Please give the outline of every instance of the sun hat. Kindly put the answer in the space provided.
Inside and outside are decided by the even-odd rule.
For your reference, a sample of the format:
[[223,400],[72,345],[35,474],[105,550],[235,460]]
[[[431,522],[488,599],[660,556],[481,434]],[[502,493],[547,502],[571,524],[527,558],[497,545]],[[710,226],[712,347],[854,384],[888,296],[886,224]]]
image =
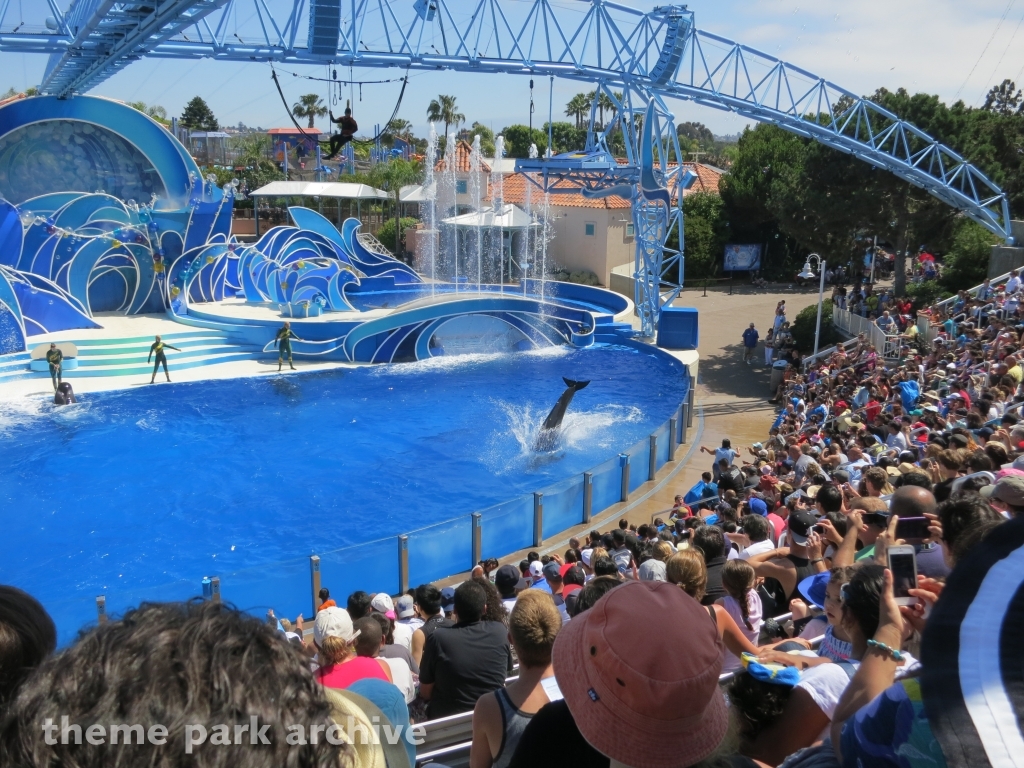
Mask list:
[[952,572],[930,616],[922,638],[921,655],[921,691],[932,732],[950,766],[1011,765],[1019,754],[1021,738],[1019,725],[1024,719],[1024,703],[1020,688],[1021,660],[1019,640],[1024,618],[1024,517],[1017,517],[997,527],[965,555]]
[[390,596],[385,593],[377,593],[371,601],[371,608],[377,612],[383,614],[389,619],[393,620],[397,618],[394,608],[393,602]]
[[788,521],[788,535],[790,540],[794,543],[801,546],[807,544],[807,538],[812,528],[817,522],[817,518],[810,510],[804,509],[799,509],[790,514]]
[[521,578],[521,574],[518,568],[511,564],[506,564],[497,569],[495,576],[495,585],[500,592],[508,592],[515,588]]
[[1024,507],[1024,478],[1013,475],[1000,478],[995,484],[982,487],[979,492],[986,499],[993,498],[1015,507]]
[[797,586],[799,592],[808,602],[823,611],[826,592],[826,587],[830,579],[830,573],[826,571],[824,572],[816,573],[801,580]]
[[410,595],[402,595],[395,601],[397,618],[402,619],[413,617],[415,615],[414,600]]
[[[650,768],[673,768],[698,762],[714,752],[726,734],[730,718],[718,682],[722,661],[722,642],[705,608],[673,584],[657,581],[632,581],[616,588],[562,628],[554,644],[553,661],[557,683],[582,737],[601,754],[623,764]],[[639,628],[656,619],[659,631],[644,634],[640,643]]]
[[345,610],[335,606],[320,610],[317,614],[314,625],[314,641],[317,645],[321,645],[324,638],[331,637],[337,637],[349,643],[359,636],[359,631],[355,631],[349,613]]

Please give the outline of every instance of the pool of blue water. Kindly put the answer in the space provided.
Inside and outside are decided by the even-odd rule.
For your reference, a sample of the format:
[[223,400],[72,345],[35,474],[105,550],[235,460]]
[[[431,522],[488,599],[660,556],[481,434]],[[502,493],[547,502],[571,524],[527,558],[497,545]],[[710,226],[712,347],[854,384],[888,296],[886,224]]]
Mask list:
[[[481,355],[285,376],[137,387],[81,397],[79,405],[58,409],[39,400],[0,403],[0,495],[5,553],[0,565],[0,582],[17,585],[44,599],[65,634],[93,614],[92,599],[102,593],[147,596],[147,588],[183,581],[197,586],[203,575],[273,567],[277,563],[409,531],[469,513],[588,470],[649,435],[675,411],[687,390],[680,368],[659,355],[623,346],[574,350],[563,347],[509,355]],[[539,455],[533,448],[540,423],[563,390],[562,376],[592,381],[573,400],[554,451]]]

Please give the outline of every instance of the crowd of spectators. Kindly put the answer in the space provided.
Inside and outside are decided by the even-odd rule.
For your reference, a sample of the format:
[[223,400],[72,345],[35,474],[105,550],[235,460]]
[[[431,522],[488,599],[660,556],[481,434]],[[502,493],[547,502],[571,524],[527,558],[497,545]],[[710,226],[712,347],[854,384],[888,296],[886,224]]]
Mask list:
[[[820,360],[786,382],[778,394],[783,405],[763,444],[709,448],[711,471],[652,522],[592,531],[559,551],[531,552],[519,562],[482,561],[458,586],[421,585],[400,596],[358,591],[335,600],[322,588],[314,619],[257,618],[215,601],[144,605],[84,631],[58,651],[54,626],[39,602],[21,590],[0,586],[0,765],[16,767],[169,766],[362,766],[412,768],[425,723],[472,712],[471,767],[620,766],[663,768],[998,765],[997,755],[1020,739],[1020,629],[1024,622],[1024,422],[1019,422],[1022,329],[1005,312],[1019,282],[981,297],[963,297],[953,329],[944,328],[934,349],[887,364],[862,342]],[[914,550],[916,581],[895,585],[888,558],[893,546]],[[1003,728],[986,727],[978,691],[999,720]]]

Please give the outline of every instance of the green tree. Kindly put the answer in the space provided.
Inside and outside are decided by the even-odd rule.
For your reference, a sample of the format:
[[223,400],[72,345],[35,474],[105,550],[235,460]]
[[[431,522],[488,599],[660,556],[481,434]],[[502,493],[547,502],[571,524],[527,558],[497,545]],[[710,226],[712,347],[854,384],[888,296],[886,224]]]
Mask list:
[[[805,355],[812,354],[814,349],[814,341],[818,307],[816,303],[804,308],[798,313],[791,327],[793,338],[798,350]],[[841,338],[838,332],[834,327],[832,321],[833,303],[826,298],[822,305],[819,341],[818,351],[839,342]]]
[[158,122],[164,124],[168,124],[166,108],[158,105],[148,105],[144,102],[140,101],[128,102],[128,106],[141,112]]
[[575,118],[575,128],[580,130],[588,117],[591,107],[591,95],[583,93],[578,93],[566,104],[565,115]]
[[[552,136],[552,150],[554,154],[583,149],[586,144],[587,131],[585,127],[575,127],[567,122],[555,122],[551,124]],[[545,135],[545,148],[548,124],[545,123],[542,130]]]
[[401,260],[406,251],[405,230],[413,228],[420,222],[416,219],[411,217],[404,217],[400,219],[396,217],[391,217],[381,226],[376,235],[379,241],[390,249],[394,247],[394,255]]
[[411,143],[415,140],[412,134],[412,122],[401,118],[395,118],[390,123],[387,129],[383,134],[381,138],[383,143],[389,146],[393,144],[395,138],[400,138]]
[[1016,88],[1015,82],[1006,78],[1001,84],[992,88],[987,95],[982,109],[1005,116],[1019,114],[1024,110],[1024,101],[1021,90]]
[[188,102],[182,114],[180,121],[183,126],[192,130],[215,131],[220,127],[211,109],[201,97],[197,96]]
[[442,122],[444,126],[444,137],[447,138],[449,131],[449,126],[453,124],[457,126],[465,121],[465,115],[458,111],[455,95],[439,95],[437,99],[431,101],[427,109],[427,118],[432,122]]
[[[683,203],[684,219],[684,237],[685,277],[693,279],[709,278],[715,275],[723,258],[728,231],[725,219],[725,205],[720,195],[708,192],[697,192],[684,197]],[[674,231],[667,244],[671,247],[675,247],[673,240],[678,240]]]
[[271,181],[283,179],[283,175],[272,160],[273,143],[269,135],[254,133],[242,136],[235,137],[230,140],[231,146],[236,152],[236,165],[244,167],[239,176],[249,191],[255,190],[265,185]]
[[991,247],[998,242],[998,238],[977,223],[965,217],[958,217],[955,224],[951,247],[943,261],[943,273],[940,281],[943,287],[953,292],[970,288],[980,284],[987,275]]
[[547,133],[536,128],[531,130],[527,125],[516,124],[504,128],[501,133],[505,140],[506,156],[516,158],[528,158],[530,144],[536,144],[539,156],[543,157],[547,147]]
[[705,125],[699,122],[685,122],[677,124],[676,130],[679,137],[697,141],[702,148],[714,146],[714,135]]
[[308,128],[314,128],[314,122],[317,117],[322,117],[328,114],[328,108],[324,106],[320,97],[316,94],[306,94],[301,96],[299,100],[292,108],[292,113],[296,118],[303,119],[308,119]]
[[[371,186],[388,192],[397,219],[398,197],[401,187],[421,181],[421,168],[419,163],[398,158],[392,158],[385,162],[379,163],[373,166],[369,174],[369,182]],[[398,239],[403,228],[399,228],[394,234],[394,238],[390,241],[380,240],[389,248],[394,247],[394,253],[401,253],[401,247]]]
[[471,127],[467,132],[467,141],[472,142],[474,137],[478,135],[480,136],[481,151],[483,155],[493,157],[495,152],[494,135],[492,130],[478,122],[474,122]]

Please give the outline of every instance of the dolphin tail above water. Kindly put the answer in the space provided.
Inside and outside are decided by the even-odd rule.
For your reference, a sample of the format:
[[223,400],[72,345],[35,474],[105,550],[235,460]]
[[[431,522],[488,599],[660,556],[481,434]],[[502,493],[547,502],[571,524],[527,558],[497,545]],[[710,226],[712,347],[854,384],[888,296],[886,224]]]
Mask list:
[[587,381],[576,381],[562,377],[567,387],[547,416],[541,427],[541,432],[537,440],[535,450],[549,450],[554,441],[554,430],[561,425],[563,418],[576,392],[586,387],[591,382]]

